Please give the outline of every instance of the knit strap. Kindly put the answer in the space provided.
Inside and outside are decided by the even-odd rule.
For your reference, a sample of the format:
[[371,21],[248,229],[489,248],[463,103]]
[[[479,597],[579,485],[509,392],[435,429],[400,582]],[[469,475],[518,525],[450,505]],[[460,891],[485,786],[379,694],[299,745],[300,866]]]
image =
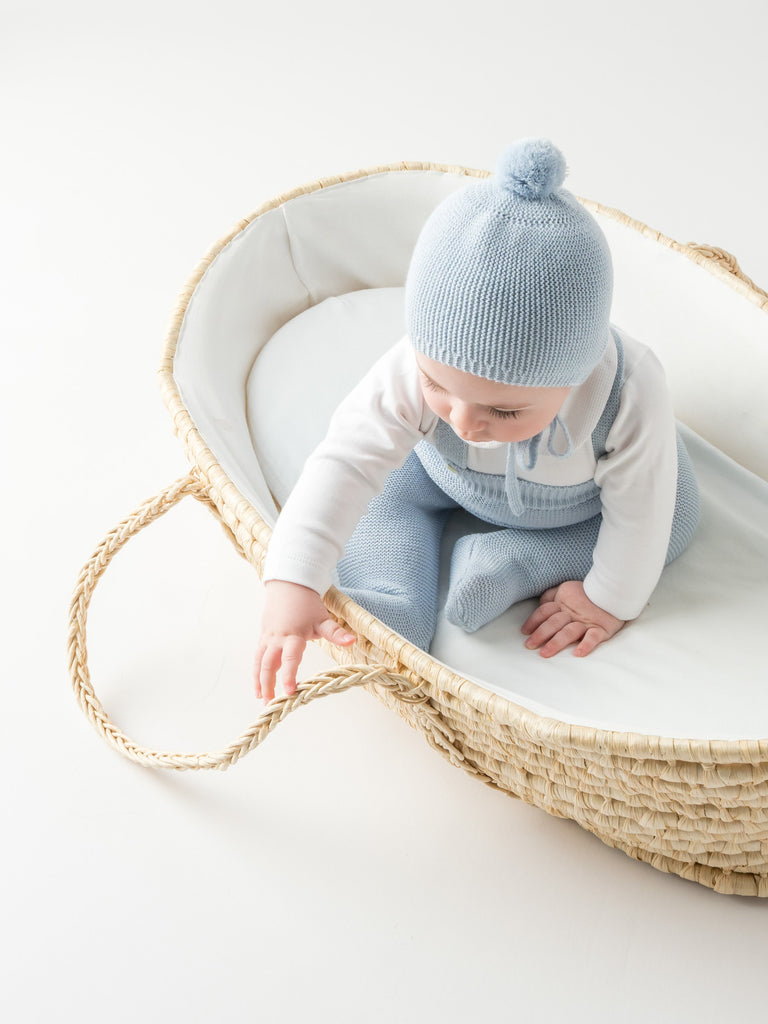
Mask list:
[[607,448],[607,438],[620,409],[621,395],[625,378],[625,368],[624,347],[618,332],[615,328],[611,327],[611,329],[617,352],[617,367],[613,383],[607,401],[597,425],[592,434],[592,442],[595,458],[598,460],[606,454]]

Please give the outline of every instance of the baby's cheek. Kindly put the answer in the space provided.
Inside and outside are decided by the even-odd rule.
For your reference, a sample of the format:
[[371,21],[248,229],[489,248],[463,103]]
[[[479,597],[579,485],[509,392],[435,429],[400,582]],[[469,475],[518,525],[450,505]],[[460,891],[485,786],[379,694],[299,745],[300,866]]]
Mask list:
[[515,443],[531,439],[543,429],[547,424],[535,417],[523,416],[504,423],[497,431],[496,438],[509,443]]
[[447,419],[448,411],[448,403],[438,395],[423,388],[423,397],[428,407],[442,419]]

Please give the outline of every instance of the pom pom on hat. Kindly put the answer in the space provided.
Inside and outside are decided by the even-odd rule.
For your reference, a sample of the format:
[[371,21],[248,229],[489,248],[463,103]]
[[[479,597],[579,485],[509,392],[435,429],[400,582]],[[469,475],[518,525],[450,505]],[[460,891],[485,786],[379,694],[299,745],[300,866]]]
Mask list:
[[567,170],[564,156],[549,140],[542,138],[526,138],[517,141],[505,149],[498,160],[496,168],[496,182],[502,188],[522,198],[532,200],[543,199],[552,195],[563,183]]

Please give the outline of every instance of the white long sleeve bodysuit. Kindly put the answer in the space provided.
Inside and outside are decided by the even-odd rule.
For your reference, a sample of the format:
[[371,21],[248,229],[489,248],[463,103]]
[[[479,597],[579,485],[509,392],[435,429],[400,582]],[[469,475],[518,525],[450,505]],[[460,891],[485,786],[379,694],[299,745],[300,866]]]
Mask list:
[[[624,353],[624,380],[618,411],[607,438],[605,455],[597,460],[591,438],[606,405],[616,376],[618,352],[612,339],[587,381],[571,390],[559,414],[573,444],[568,457],[556,457],[543,447],[533,470],[518,468],[519,479],[564,487],[594,481],[600,489],[601,520],[591,568],[584,580],[585,593],[597,606],[626,621],[639,615],[657,584],[668,555],[676,501],[678,450],[674,415],[661,364],[649,348],[619,331]],[[264,580],[280,579],[308,586],[322,596],[334,580],[334,569],[371,499],[383,490],[390,473],[402,465],[419,442],[433,438],[440,419],[424,401],[414,350],[408,337],[401,339],[373,367],[335,411],[326,436],[310,456],[278,519],[266,558]],[[504,474],[509,445],[501,443],[493,447],[470,447],[467,468],[478,473]]]

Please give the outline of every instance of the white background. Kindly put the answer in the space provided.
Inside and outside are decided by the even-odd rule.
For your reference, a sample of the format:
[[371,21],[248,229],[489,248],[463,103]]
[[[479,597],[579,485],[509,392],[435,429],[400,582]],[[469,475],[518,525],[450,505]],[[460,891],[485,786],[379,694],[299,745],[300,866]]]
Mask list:
[[[199,257],[240,218],[274,195],[326,175],[408,158],[491,168],[504,144],[523,135],[549,135],[567,154],[571,190],[620,209],[681,241],[709,242],[733,251],[757,283],[768,284],[768,216],[765,203],[765,4],[761,2],[472,2],[232,2],[1,2],[0,8],[2,99],[2,541],[4,696],[0,738],[4,767],[0,1008],[8,1021],[302,1021],[737,1021],[764,1006],[767,901],[723,896],[635,862],[572,825],[483,787],[436,756],[420,736],[363,691],[314,702],[229,773],[169,774],[138,768],[106,747],[78,711],[65,664],[67,605],[80,567],[102,536],[141,501],[186,472],[186,460],[161,401],[155,374],[168,315]],[[249,679],[261,587],[205,510],[188,501],[132,543],[111,568],[92,604],[90,650],[95,687],[120,725],[148,745],[187,750],[221,748],[259,714]],[[316,653],[306,673],[328,662]]]

